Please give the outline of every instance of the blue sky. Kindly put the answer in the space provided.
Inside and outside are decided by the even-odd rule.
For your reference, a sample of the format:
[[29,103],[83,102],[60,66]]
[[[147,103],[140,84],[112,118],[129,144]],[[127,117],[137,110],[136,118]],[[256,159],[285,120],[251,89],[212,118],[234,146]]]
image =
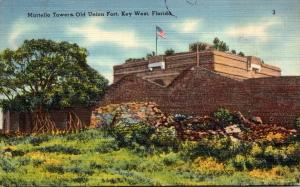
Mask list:
[[[246,54],[261,57],[266,63],[278,66],[282,69],[282,75],[300,75],[300,39],[297,33],[300,29],[300,0],[254,0],[248,1],[228,0],[167,0],[169,9],[178,17],[168,16],[124,17],[120,16],[114,17],[109,16],[97,17],[70,17],[60,18],[52,17],[52,12],[63,13],[89,12],[89,11],[106,13],[107,11],[116,12],[124,11],[131,12],[137,10],[150,12],[155,11],[165,11],[164,0],[89,0],[83,1],[71,0],[67,1],[61,0],[0,0],[0,50],[7,48],[17,48],[25,39],[42,38],[77,43],[81,46],[87,48],[89,52],[88,63],[111,81],[113,65],[124,63],[124,59],[143,57],[148,53],[155,50],[155,25],[160,26],[166,33],[167,39],[159,39],[158,52],[162,53],[169,48],[173,48],[176,52],[187,51],[189,43],[199,41],[211,43],[214,37],[218,37],[229,45],[231,49],[242,51]],[[27,12],[38,13],[47,12],[51,14],[51,18],[27,18]],[[276,14],[272,15],[274,9]]]

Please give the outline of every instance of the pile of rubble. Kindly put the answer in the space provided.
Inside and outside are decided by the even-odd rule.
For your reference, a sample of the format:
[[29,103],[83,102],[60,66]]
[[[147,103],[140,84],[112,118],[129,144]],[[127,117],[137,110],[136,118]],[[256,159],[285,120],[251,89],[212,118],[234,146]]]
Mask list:
[[255,117],[256,119],[249,120],[244,117],[240,112],[236,112],[232,114],[236,120],[234,124],[224,125],[214,118],[208,116],[200,117],[188,117],[185,119],[177,121],[175,120],[171,125],[175,126],[178,134],[182,139],[196,140],[200,138],[207,137],[213,135],[218,135],[229,136],[236,139],[248,141],[262,140],[265,139],[265,140],[283,141],[289,137],[294,136],[298,133],[295,129],[291,129],[281,126],[274,124],[263,124],[261,119],[259,117]]
[[152,102],[131,102],[133,103],[112,104],[98,108],[93,112],[91,121],[93,127],[99,127],[107,125],[111,126],[117,123],[122,122],[129,124],[142,123],[146,123],[156,127],[163,126],[168,126],[166,127],[174,126],[176,130],[178,137],[182,139],[195,140],[213,135],[229,136],[236,139],[251,141],[263,139],[271,140],[273,136],[280,141],[297,134],[296,129],[289,129],[285,127],[274,124],[263,124],[262,120],[258,117],[254,117],[250,120],[246,118],[239,112],[232,113],[233,117],[236,119],[234,123],[225,125],[221,123],[215,118],[207,116],[202,117],[194,116],[187,116],[178,114],[167,116],[160,110],[158,105]]
[[129,124],[142,123],[142,122],[156,126],[164,125],[168,123],[169,121],[168,117],[158,108],[158,105],[152,102],[130,102],[132,103],[112,104],[98,108],[93,111],[91,119],[91,125],[94,127],[99,127],[105,125],[113,125],[121,121]]

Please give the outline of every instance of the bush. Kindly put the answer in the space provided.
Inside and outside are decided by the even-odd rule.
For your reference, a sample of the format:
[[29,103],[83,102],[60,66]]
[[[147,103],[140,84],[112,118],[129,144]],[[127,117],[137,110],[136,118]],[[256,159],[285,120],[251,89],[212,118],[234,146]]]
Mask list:
[[232,123],[234,119],[233,117],[234,116],[230,114],[229,110],[222,108],[218,109],[214,114],[214,116],[219,123],[223,126],[225,127],[226,126]]
[[192,149],[190,154],[192,158],[195,158],[199,156],[212,156],[218,159],[219,160],[225,160],[231,158],[232,155],[229,149],[232,143],[229,137],[222,137],[212,136],[214,137],[204,138],[202,139],[197,142],[197,144],[194,149]]
[[243,171],[244,170],[251,170],[255,168],[265,168],[266,166],[266,161],[263,159],[258,159],[251,156],[245,156],[241,154],[239,154],[234,157],[234,158],[229,161],[230,165],[231,165],[237,170]]
[[108,139],[108,140],[102,143],[98,146],[95,149],[96,152],[102,153],[106,153],[119,150],[118,142],[113,139]]
[[202,122],[204,123],[192,123],[190,128],[194,131],[204,131],[209,130],[213,128],[213,125],[211,123],[207,122]]
[[73,133],[67,134],[65,135],[66,139],[70,141],[70,140],[74,140],[87,141],[102,137],[104,137],[104,132],[99,129],[89,129],[87,130],[83,130],[78,133]]
[[151,141],[150,139],[151,135],[155,132],[155,128],[147,124],[142,123],[132,124],[128,124],[121,122],[119,122],[113,127],[112,132],[113,136],[115,137],[118,142],[120,146],[131,146],[135,143],[141,144],[142,145],[149,146],[151,145]]
[[200,175],[219,175],[225,173],[225,168],[223,164],[224,163],[219,163],[215,158],[211,157],[201,158],[203,157],[198,157],[198,158],[194,160],[193,167]]
[[166,150],[166,149],[171,148],[178,148],[178,140],[176,135],[176,131],[174,127],[158,127],[155,131],[155,133],[151,135],[151,140],[153,143],[155,145]]
[[167,49],[165,52],[166,57],[167,56],[172,55],[176,52],[172,49]]
[[164,166],[165,167],[162,163],[155,160],[152,160],[148,159],[143,162],[142,162],[137,166],[137,170],[139,171],[146,172],[144,171],[151,172],[157,172],[163,170]]
[[13,157],[18,156],[22,156],[26,153],[24,151],[20,150],[12,150],[11,153]]
[[63,169],[65,170],[65,171],[74,173],[79,174],[91,175],[95,172],[88,166],[86,166],[82,164],[80,165],[68,168]]
[[174,153],[171,153],[169,154],[165,156],[164,155],[163,162],[164,164],[168,166],[175,164],[179,159],[178,155]]
[[85,175],[81,175],[83,174],[80,175],[72,181],[80,183],[86,183],[88,181],[88,177]]
[[39,136],[35,137],[32,137],[29,141],[32,145],[37,146],[41,144],[41,143],[49,140],[49,137],[47,136]]
[[17,163],[10,159],[6,158],[0,158],[0,167],[1,167],[3,171],[7,172],[11,172],[15,171],[15,170],[17,167]]
[[52,173],[56,173],[63,174],[65,171],[64,167],[61,165],[46,165],[45,168],[46,170]]
[[20,159],[18,159],[19,164],[22,166],[24,166],[30,164],[31,160],[30,158],[26,157],[20,157]]
[[265,148],[263,156],[266,160],[269,167],[273,166],[274,165],[281,165],[286,166],[295,165],[299,163],[300,161],[300,143],[295,143],[297,144],[292,144],[287,146],[279,147],[274,147],[270,145]]
[[43,152],[58,152],[68,154],[72,154],[76,155],[80,154],[80,150],[72,147],[65,147],[61,145],[55,145],[51,146],[39,148],[36,150]]

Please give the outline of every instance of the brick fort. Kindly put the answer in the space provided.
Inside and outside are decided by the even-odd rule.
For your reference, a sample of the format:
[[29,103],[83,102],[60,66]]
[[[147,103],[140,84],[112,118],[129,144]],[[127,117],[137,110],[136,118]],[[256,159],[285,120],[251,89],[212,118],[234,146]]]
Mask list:
[[190,48],[189,52],[176,53],[168,56],[164,55],[154,56],[147,59],[135,60],[129,60],[122,64],[113,67],[114,81],[105,95],[101,105],[138,101],[152,101],[157,103],[163,111],[169,114],[178,113],[192,115],[209,115],[221,107],[226,108],[232,111],[240,111],[248,117],[255,116],[260,116],[264,123],[273,123],[285,125],[294,125],[297,117],[300,117],[300,76],[281,76],[281,69],[277,67],[264,63],[259,57],[249,56],[244,57],[229,53],[217,51],[211,47],[199,52],[193,52]]

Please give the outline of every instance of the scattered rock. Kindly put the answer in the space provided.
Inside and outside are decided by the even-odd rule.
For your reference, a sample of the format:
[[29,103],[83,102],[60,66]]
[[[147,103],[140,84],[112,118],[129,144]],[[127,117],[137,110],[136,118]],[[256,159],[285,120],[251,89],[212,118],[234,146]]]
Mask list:
[[251,121],[255,123],[256,124],[263,124],[263,122],[261,118],[259,117],[253,116],[252,118],[251,116]]
[[241,133],[242,132],[240,128],[236,125],[229,125],[231,126],[227,126],[225,129],[226,133],[228,134]]
[[156,104],[152,102],[133,102],[131,103],[113,104],[98,108],[93,111],[91,119],[91,126],[98,127],[106,125],[113,125],[118,122],[122,122],[130,124],[134,124],[143,122],[148,123],[155,126],[159,126],[167,123],[168,119],[166,115],[161,112]]
[[102,107],[100,107],[94,110],[91,119],[92,127],[99,127],[107,125],[112,126],[117,123],[123,122],[127,124],[146,123],[152,125],[157,128],[161,126],[171,127],[172,125],[176,130],[177,136],[182,139],[197,140],[209,136],[219,135],[224,136],[228,136],[236,141],[236,139],[249,141],[253,141],[261,139],[266,139],[267,135],[272,140],[270,133],[278,134],[276,136],[280,137],[283,139],[293,136],[298,132],[294,129],[288,129],[283,126],[279,126],[275,124],[264,124],[260,117],[252,117],[249,121],[240,111],[231,113],[237,120],[235,124],[225,127],[212,117],[208,116],[201,117],[197,116],[188,116],[180,114],[171,115],[167,116],[160,110],[158,105],[152,102],[131,102],[133,103],[112,104]]

